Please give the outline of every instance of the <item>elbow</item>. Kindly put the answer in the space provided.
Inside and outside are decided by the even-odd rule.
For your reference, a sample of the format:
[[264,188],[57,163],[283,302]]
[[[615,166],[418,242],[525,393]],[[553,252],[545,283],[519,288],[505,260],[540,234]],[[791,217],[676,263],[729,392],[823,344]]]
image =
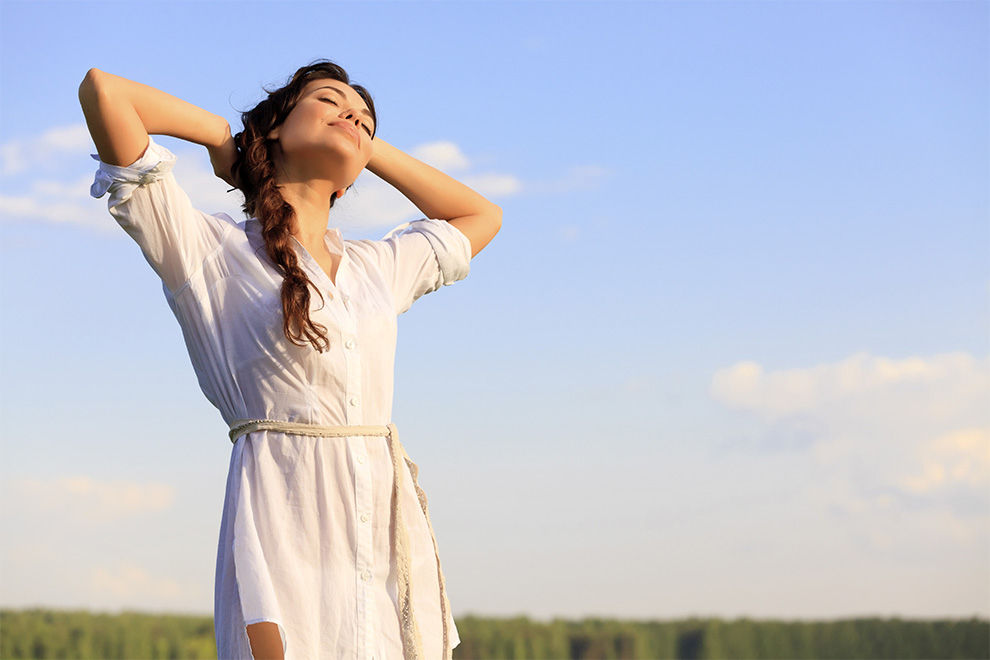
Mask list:
[[97,68],[93,67],[88,70],[84,76],[83,83],[85,83],[88,81],[94,81],[98,78],[103,75],[103,72]]
[[502,217],[503,213],[501,207],[497,205],[493,205],[493,209],[495,228],[496,233],[500,230],[502,223]]
[[79,86],[78,91],[79,98],[81,102],[86,98],[91,96],[96,88],[99,80],[103,74],[103,72],[96,68],[91,68],[86,73],[82,81]]

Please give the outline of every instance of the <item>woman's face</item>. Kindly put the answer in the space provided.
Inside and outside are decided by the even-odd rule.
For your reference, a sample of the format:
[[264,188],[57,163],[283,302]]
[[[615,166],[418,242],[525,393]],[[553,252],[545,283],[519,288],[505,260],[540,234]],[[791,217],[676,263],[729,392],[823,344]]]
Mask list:
[[369,109],[358,93],[347,84],[331,79],[310,80],[302,91],[296,104],[281,125],[272,130],[268,137],[279,141],[281,166],[289,180],[321,179],[331,181],[335,190],[350,186],[370,161],[373,152],[372,138],[375,128]]

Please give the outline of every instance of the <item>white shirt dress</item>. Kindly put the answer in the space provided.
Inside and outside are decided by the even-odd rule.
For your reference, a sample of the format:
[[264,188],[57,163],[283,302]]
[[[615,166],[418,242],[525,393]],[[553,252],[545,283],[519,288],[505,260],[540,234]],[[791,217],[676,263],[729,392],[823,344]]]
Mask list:
[[[397,318],[420,297],[468,276],[472,249],[467,237],[447,221],[425,218],[397,226],[381,240],[344,240],[336,227],[325,232],[326,246],[341,257],[334,283],[300,243],[291,239],[300,264],[325,299],[311,289],[311,319],[326,326],[330,347],[325,353],[292,344],[283,334],[280,292],[282,278],[266,254],[257,218],[236,222],[224,213],[211,215],[195,209],[172,173],[176,155],[152,140],[140,159],[125,168],[100,162],[90,195],[99,198],[109,191],[108,211],[137,244],[163,283],[164,295],[181,328],[200,387],[228,425],[238,419],[269,419],[325,425],[385,425],[391,422]],[[214,614],[218,658],[252,659],[246,625],[264,620],[278,624],[286,659],[402,659],[396,559],[390,544],[390,508],[394,474],[386,437],[319,438],[271,430],[253,430],[232,445],[217,553]],[[443,622],[437,550],[407,464],[401,460],[401,518],[408,529],[411,597],[426,659],[443,658]],[[452,649],[461,641],[447,606],[448,640]]]

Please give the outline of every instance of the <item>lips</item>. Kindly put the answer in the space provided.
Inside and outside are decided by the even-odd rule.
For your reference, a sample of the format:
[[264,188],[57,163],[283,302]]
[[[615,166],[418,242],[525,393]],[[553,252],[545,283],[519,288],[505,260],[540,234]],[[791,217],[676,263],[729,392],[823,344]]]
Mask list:
[[357,145],[360,146],[359,135],[356,129],[348,124],[344,122],[333,122],[331,126],[337,127],[349,133],[352,137]]

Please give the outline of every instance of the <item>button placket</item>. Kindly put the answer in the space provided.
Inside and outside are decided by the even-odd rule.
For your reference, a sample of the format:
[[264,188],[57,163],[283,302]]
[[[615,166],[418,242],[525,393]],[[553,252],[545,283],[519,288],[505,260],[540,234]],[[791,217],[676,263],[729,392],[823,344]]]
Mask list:
[[[357,622],[359,633],[358,655],[363,658],[370,654],[377,654],[375,621],[377,616],[372,583],[374,575],[370,567],[374,566],[372,525],[362,525],[357,531],[356,565],[358,582]],[[361,522],[369,522],[372,505],[372,489],[370,467],[367,463],[367,439],[363,436],[354,436],[347,441],[356,461],[361,467],[355,470],[355,502],[358,510],[365,512],[360,515]],[[307,251],[306,257],[312,271],[325,282],[326,289],[331,300],[340,299],[343,312],[340,319],[342,334],[356,335],[356,323],[349,305],[350,296],[341,289],[347,286],[346,255],[341,256],[335,284]],[[360,358],[356,350],[346,350],[345,355],[345,395],[348,403],[345,407],[344,414],[347,425],[359,425],[364,422],[360,406],[360,395],[362,387]],[[348,349],[353,349],[355,342],[349,338],[345,344]]]
[[[368,450],[369,442],[367,436],[355,436],[348,439],[348,447],[356,461],[354,473],[355,509],[359,521],[356,533],[356,570],[358,603],[357,608],[359,637],[359,658],[378,653],[376,628],[377,608],[375,601],[373,527],[369,523],[373,506],[373,485]],[[353,309],[347,304],[351,297],[337,287],[338,295],[342,303],[339,314],[342,337],[348,337],[344,340],[345,382],[344,417],[348,425],[359,425],[365,422],[362,407],[362,371],[359,351],[354,350],[357,327]],[[346,280],[341,280],[338,272],[338,281],[341,286],[346,286]]]
[[376,617],[375,592],[373,585],[374,548],[371,525],[367,524],[373,500],[372,489],[371,467],[367,457],[367,442],[365,436],[354,436],[347,441],[357,453],[356,458],[359,465],[355,470],[355,507],[360,513],[358,526],[356,530],[356,566],[358,581],[358,603],[359,657],[365,657],[374,651],[373,625]]

